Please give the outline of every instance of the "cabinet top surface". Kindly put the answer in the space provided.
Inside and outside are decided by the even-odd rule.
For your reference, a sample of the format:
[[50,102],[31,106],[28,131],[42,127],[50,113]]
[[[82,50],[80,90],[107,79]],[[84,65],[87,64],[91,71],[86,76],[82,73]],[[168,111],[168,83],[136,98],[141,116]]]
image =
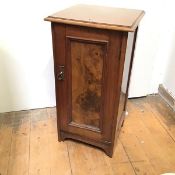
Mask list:
[[144,11],[140,10],[126,9],[120,8],[108,7],[89,5],[77,5],[66,9],[53,14],[44,19],[47,21],[69,24],[75,25],[92,27],[99,28],[115,30],[127,31],[130,32],[135,31],[135,30],[144,14]]

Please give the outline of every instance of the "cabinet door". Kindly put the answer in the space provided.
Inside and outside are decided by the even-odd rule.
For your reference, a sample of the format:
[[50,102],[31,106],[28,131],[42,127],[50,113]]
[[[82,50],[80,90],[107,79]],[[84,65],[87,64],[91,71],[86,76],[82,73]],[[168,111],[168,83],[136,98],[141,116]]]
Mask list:
[[[61,131],[85,137],[86,138],[98,141],[107,142],[111,142],[111,137],[114,126],[115,128],[113,121],[115,116],[114,115],[116,101],[118,94],[118,76],[120,51],[122,36],[120,32],[111,31],[82,27],[59,24],[52,24],[54,56],[55,64],[56,86],[56,93],[58,116],[58,123]],[[64,77],[61,75],[64,71]]]

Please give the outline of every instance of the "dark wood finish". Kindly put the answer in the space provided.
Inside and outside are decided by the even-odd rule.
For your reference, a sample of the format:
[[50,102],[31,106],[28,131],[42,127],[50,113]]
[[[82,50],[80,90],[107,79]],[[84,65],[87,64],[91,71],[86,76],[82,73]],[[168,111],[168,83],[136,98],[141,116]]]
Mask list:
[[[65,59],[61,59],[65,57],[65,26],[63,25],[56,25],[56,26],[52,23],[52,29],[53,47],[53,55],[55,59],[54,60],[54,67],[55,77],[59,72],[59,65],[65,65]],[[65,87],[67,82],[65,78],[65,81],[58,81],[57,78],[55,78],[55,82],[56,98],[56,106],[59,106],[59,108],[57,108],[57,118],[58,116],[57,124],[58,132],[61,128],[61,116],[66,116],[67,110],[63,107],[67,105],[66,91]],[[60,133],[59,131],[58,133],[58,140],[61,141],[61,138]],[[56,59],[57,55],[59,55],[59,59]],[[62,42],[59,42],[60,41]]]
[[[70,138],[94,145],[101,148],[111,157],[112,157],[115,144],[117,143],[117,138],[124,121],[126,104],[130,78],[135,46],[137,32],[137,28],[132,34],[124,31],[110,30],[100,29],[89,27],[73,25],[56,22],[51,20],[52,24],[53,49],[54,57],[55,76],[56,92],[58,137],[59,141],[68,138]],[[135,20],[135,18],[129,18],[128,23]],[[120,11],[123,17],[125,10]],[[130,14],[130,10],[126,15]]]
[[100,129],[100,111],[102,103],[101,102],[102,72],[104,59],[106,54],[107,42],[101,41],[90,40],[77,38],[73,38],[69,37],[70,47],[68,50],[70,50],[70,58],[72,67],[72,73],[71,71],[72,77],[72,103],[72,123],[79,123],[84,125],[88,125],[92,127],[97,127],[95,128]]

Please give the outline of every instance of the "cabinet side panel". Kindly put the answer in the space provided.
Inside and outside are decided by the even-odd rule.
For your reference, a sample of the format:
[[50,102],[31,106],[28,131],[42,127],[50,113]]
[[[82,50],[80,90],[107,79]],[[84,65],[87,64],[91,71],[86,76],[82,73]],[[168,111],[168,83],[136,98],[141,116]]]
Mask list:
[[[125,58],[127,46],[128,37],[128,33],[127,32],[123,32],[122,31],[121,36],[120,51],[118,64],[118,73],[117,86],[115,98],[113,114],[114,114],[114,118],[112,128],[112,146],[110,147],[114,148],[117,138],[117,136],[119,133],[118,121],[119,121],[121,117],[118,112],[119,110],[120,112],[121,101],[123,101],[124,101],[122,97],[122,100],[121,99],[121,88],[123,73]],[[111,156],[113,153],[114,149],[111,150]]]
[[126,108],[126,104],[128,97],[128,92],[130,79],[132,66],[133,62],[134,55],[135,45],[137,34],[138,27],[135,32],[127,34],[127,42],[126,44],[126,39],[125,35],[124,35],[122,47],[123,47],[123,52],[121,52],[120,65],[120,78],[119,82],[120,86],[120,96],[118,104],[118,109],[116,112],[117,118],[117,122],[115,135],[114,144],[116,144],[119,133],[124,121],[125,114]]
[[126,51],[125,55],[124,60],[122,60],[124,58],[121,58],[121,61],[125,61],[124,62],[124,65],[122,73],[123,73],[121,81],[120,98],[119,102],[118,115],[117,123],[119,124],[120,122],[121,117],[125,109],[125,103],[127,92],[127,88],[129,75],[129,71],[131,60],[132,47],[133,45],[134,33],[132,32],[133,33],[128,33],[128,35]]

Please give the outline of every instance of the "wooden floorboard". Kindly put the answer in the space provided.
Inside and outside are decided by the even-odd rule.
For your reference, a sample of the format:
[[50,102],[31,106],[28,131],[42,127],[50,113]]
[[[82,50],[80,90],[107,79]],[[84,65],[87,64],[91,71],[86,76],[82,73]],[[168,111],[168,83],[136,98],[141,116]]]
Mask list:
[[132,101],[132,103],[129,103],[130,109],[132,109],[133,117],[137,117],[137,121],[141,120],[140,129],[141,132],[137,131],[134,133],[140,140],[140,141],[144,143],[142,145],[143,149],[148,156],[150,161],[157,173],[167,172],[167,169],[170,173],[175,171],[175,155],[174,157],[175,151],[175,143],[174,141],[169,135],[164,128],[153,114],[152,111],[145,107],[146,103],[143,103],[140,98],[137,100]]
[[8,168],[8,175],[16,175],[14,174],[21,175],[26,175],[28,174],[29,160],[29,148],[30,124],[30,112],[26,111],[24,112],[16,112],[14,117],[20,119],[18,120],[14,120],[13,123],[13,128],[11,145],[10,152]]
[[67,140],[63,142],[58,142],[57,139],[56,114],[56,108],[49,108],[0,114],[0,175],[157,175],[169,172],[175,172],[175,112],[158,96],[147,96],[149,97],[128,100],[128,110],[129,114],[126,118],[125,122],[120,134],[118,143],[114,152],[113,158],[110,158],[101,150],[92,146],[71,140]]

